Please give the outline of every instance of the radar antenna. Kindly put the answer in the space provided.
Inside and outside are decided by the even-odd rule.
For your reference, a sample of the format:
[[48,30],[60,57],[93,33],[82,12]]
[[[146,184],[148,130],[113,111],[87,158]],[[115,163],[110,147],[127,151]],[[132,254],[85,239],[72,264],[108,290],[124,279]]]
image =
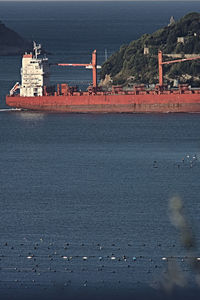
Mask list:
[[35,41],[33,41],[33,45],[34,53],[35,58],[37,59],[38,55],[42,54],[41,53],[41,49],[40,51],[41,47],[41,44],[39,44],[37,45]]

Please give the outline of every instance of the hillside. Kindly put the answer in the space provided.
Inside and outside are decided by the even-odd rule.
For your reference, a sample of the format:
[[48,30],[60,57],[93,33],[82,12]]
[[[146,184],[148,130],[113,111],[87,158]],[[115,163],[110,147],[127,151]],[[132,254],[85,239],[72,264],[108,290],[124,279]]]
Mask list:
[[[113,82],[113,84],[137,84],[141,83],[148,84],[154,84],[158,83],[158,63],[157,54],[159,49],[163,51],[163,54],[181,54],[182,58],[186,54],[200,54],[200,13],[189,13],[178,21],[172,21],[170,25],[158,30],[152,34],[145,34],[138,39],[133,41],[128,45],[124,45],[103,64],[101,72],[101,80],[105,79],[106,75],[110,75]],[[199,77],[200,71],[200,60],[193,60],[195,61],[178,63],[164,66],[164,83],[173,83],[174,79],[178,79],[180,83],[188,83],[196,86],[200,86],[200,81]],[[163,60],[172,60],[172,58],[164,55]],[[146,48],[146,54],[144,54],[144,48]]]
[[7,27],[0,21],[0,55],[15,55],[24,53],[24,52],[32,49],[32,42],[30,42],[21,37],[19,34],[12,30]]

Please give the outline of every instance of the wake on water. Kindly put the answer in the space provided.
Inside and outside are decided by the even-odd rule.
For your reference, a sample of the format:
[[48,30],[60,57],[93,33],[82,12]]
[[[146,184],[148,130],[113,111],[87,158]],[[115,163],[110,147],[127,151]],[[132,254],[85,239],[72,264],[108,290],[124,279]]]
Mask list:
[[12,108],[6,109],[7,108],[3,109],[0,109],[0,112],[4,112],[13,111],[20,111],[23,109],[17,108]]

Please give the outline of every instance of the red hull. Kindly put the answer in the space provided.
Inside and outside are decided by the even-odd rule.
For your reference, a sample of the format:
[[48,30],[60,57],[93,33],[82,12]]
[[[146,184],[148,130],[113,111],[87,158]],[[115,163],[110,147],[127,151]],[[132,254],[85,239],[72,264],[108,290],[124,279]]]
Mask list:
[[160,94],[141,94],[137,95],[133,94],[97,94],[91,95],[84,93],[83,95],[51,96],[30,97],[10,96],[6,96],[6,104],[11,107],[20,108],[31,110],[43,111],[58,112],[102,113],[114,112],[121,113],[125,112],[130,113],[149,113],[156,112],[160,113],[179,112],[200,112],[200,90],[182,94],[174,92],[166,91],[166,93]]

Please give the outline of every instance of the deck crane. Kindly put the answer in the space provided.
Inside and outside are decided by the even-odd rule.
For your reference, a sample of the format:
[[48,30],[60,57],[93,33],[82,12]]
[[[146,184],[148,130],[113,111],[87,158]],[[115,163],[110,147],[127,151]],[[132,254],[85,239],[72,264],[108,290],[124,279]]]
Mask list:
[[200,59],[200,56],[193,57],[189,58],[179,59],[178,60],[166,61],[164,63],[163,59],[163,55],[161,49],[158,53],[158,57],[159,73],[159,86],[162,87],[163,85],[163,65],[168,64],[176,63],[180,62],[189,61],[193,60]]
[[92,54],[92,62],[88,64],[79,64],[75,63],[77,64],[71,63],[58,63],[55,65],[62,66],[72,66],[76,67],[77,66],[89,68],[92,68],[93,72],[93,88],[96,89],[97,87],[97,68],[99,68],[99,66],[97,66],[97,52],[95,49]]

